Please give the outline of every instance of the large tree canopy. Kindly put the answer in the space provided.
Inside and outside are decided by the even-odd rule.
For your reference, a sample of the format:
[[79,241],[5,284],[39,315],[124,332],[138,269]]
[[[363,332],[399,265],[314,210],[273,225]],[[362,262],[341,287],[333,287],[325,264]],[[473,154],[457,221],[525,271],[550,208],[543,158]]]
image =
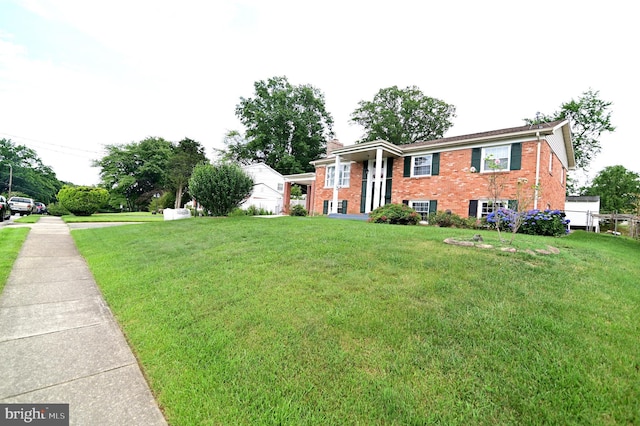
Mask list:
[[225,140],[227,148],[221,151],[224,159],[245,163],[263,162],[283,174],[308,172],[314,169],[308,162],[320,158],[324,153],[327,139],[332,137],[333,119],[326,109],[324,95],[317,89],[310,85],[295,86],[289,83],[286,77],[273,77],[266,81],[254,82],[255,98],[242,98],[236,108],[236,115],[247,129],[244,138],[238,131],[230,132]]
[[611,112],[609,108],[613,103],[599,99],[599,91],[587,90],[576,100],[572,100],[561,105],[560,110],[549,115],[541,114],[534,119],[524,119],[529,124],[534,124],[541,122],[569,119],[571,127],[574,150],[577,168],[587,171],[593,159],[601,152],[600,136],[604,132],[612,132],[616,129],[611,123]]
[[381,139],[398,145],[407,144],[423,140],[430,140],[442,138],[445,132],[453,126],[451,119],[455,117],[456,107],[440,100],[426,96],[415,85],[401,89],[396,86],[380,89],[372,101],[360,101],[358,108],[351,114],[351,121],[364,127],[365,132],[360,142],[370,141]]
[[47,204],[55,200],[56,195],[63,185],[63,183],[57,179],[56,175],[50,167],[43,164],[35,151],[23,145],[16,145],[9,139],[2,138],[0,142],[0,190],[8,196],[10,179],[11,181],[11,193],[21,193],[44,203]]
[[163,189],[167,183],[167,173],[170,159],[173,149],[172,144],[162,138],[151,137],[139,142],[135,142],[124,145],[106,145],[107,154],[102,159],[94,161],[94,166],[101,168],[100,176],[104,187],[110,191],[125,197],[130,210],[140,209],[148,203],[154,193]]
[[590,187],[586,188],[585,195],[596,195],[600,196],[600,208],[602,212],[611,212],[626,213],[635,211],[637,202],[640,195],[640,175],[620,165],[606,167],[596,175]]

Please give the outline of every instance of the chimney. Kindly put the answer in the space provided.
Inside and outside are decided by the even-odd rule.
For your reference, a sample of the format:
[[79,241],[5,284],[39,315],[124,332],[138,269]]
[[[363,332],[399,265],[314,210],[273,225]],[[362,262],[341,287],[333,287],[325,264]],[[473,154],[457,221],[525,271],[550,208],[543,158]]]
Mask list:
[[338,139],[335,139],[328,141],[326,147],[326,151],[327,157],[330,156],[333,151],[344,147],[344,146]]

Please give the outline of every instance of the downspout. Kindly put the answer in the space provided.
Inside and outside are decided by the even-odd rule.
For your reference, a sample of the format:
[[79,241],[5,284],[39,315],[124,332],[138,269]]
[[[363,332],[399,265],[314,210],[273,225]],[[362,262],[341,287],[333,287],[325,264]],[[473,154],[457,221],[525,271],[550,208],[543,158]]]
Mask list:
[[533,208],[536,209],[538,208],[539,183],[540,175],[540,166],[541,144],[540,134],[538,130],[536,133],[537,141],[537,146],[536,167],[536,171],[534,191],[534,203]]

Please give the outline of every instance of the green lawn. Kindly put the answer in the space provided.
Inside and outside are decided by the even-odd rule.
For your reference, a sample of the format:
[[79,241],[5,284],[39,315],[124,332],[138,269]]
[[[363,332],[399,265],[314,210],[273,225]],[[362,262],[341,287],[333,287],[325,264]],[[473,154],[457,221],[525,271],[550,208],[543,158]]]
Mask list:
[[[73,231],[73,235],[134,350],[170,425],[223,424],[562,424],[640,424],[640,242],[584,232],[561,238],[516,236],[516,244],[522,247],[558,247],[561,254],[545,256],[446,245],[441,242],[447,237],[468,238],[477,232],[429,227],[406,227],[319,218],[207,218]],[[497,237],[495,233],[485,232],[486,243]]]
[[96,213],[90,216],[82,216],[66,215],[62,216],[63,220],[68,223],[81,222],[142,222],[163,221],[165,217],[161,214],[153,214],[149,212],[126,212],[124,213]]
[[10,274],[11,270],[20,250],[20,249],[26,238],[30,229],[28,228],[19,228],[3,227],[0,231],[0,295]]

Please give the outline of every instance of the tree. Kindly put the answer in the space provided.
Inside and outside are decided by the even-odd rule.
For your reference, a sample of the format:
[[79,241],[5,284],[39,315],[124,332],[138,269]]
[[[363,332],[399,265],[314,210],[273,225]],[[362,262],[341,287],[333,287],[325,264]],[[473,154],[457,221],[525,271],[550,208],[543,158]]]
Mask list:
[[430,140],[442,138],[445,132],[453,126],[451,119],[455,117],[456,107],[441,100],[425,96],[417,86],[411,86],[401,89],[396,86],[380,89],[372,101],[360,101],[358,108],[351,114],[351,121],[364,127],[365,133],[360,142],[371,141],[381,139],[398,145],[407,144],[423,140]]
[[150,137],[142,141],[129,143],[125,145],[106,145],[107,154],[102,159],[94,161],[94,166],[101,168],[100,176],[102,181],[102,185],[110,191],[125,197],[129,210],[141,209],[149,203],[154,194],[164,188],[167,183],[169,163],[173,150],[172,144],[162,138]]
[[227,149],[220,151],[224,159],[232,159],[241,163],[263,162],[283,174],[290,174],[314,171],[310,161],[320,158],[324,153],[327,139],[333,137],[333,119],[326,109],[324,95],[317,89],[310,85],[291,86],[286,77],[274,77],[266,81],[254,82],[255,98],[242,98],[236,108],[236,115],[247,129],[244,137],[237,131],[230,132],[225,140]]
[[586,189],[585,195],[596,195],[600,196],[600,205],[601,211],[607,212],[630,213],[635,212],[635,205],[638,199],[640,192],[640,175],[620,165],[606,167],[596,175],[592,182],[592,185]]
[[63,185],[63,183],[57,179],[56,175],[50,167],[43,164],[35,151],[23,145],[17,145],[10,140],[10,139],[0,139],[0,183],[0,190],[8,194],[9,190],[9,183],[11,180],[11,193],[19,192],[44,203],[48,204],[54,200],[56,195]]
[[57,197],[61,205],[74,215],[79,216],[89,216],[96,212],[99,208],[107,203],[109,199],[109,193],[106,189],[93,187],[83,186],[74,187],[66,185],[58,192]]
[[571,127],[574,152],[576,163],[576,167],[587,171],[592,161],[601,152],[601,144],[599,139],[603,132],[612,132],[616,129],[611,123],[611,112],[609,108],[613,103],[599,99],[599,91],[589,90],[585,92],[578,99],[562,104],[559,110],[550,115],[540,114],[534,119],[525,119],[526,124],[533,124],[569,119]]
[[250,196],[254,183],[251,177],[242,170],[238,165],[231,163],[220,163],[215,165],[209,164],[201,164],[196,166],[189,181],[189,189],[192,196],[207,210],[214,216],[226,216],[235,208]]
[[199,143],[186,137],[176,144],[173,148],[169,163],[168,176],[168,181],[175,190],[175,197],[174,208],[179,208],[182,204],[182,199],[184,194],[184,190],[188,183],[188,181],[195,166],[198,164],[206,163],[208,161],[204,151],[204,147]]

